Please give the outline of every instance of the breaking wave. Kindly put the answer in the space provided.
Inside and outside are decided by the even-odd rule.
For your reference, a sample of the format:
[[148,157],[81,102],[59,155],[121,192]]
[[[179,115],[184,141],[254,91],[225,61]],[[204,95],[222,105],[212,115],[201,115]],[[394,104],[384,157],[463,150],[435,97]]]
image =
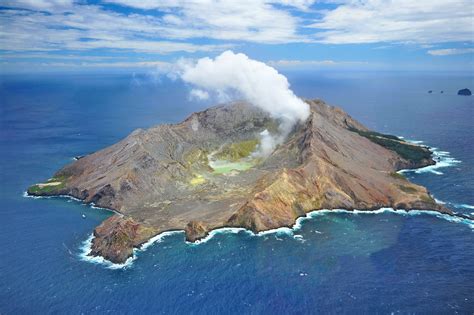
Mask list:
[[88,238],[84,241],[80,247],[80,251],[79,256],[81,260],[91,263],[96,264],[102,265],[109,269],[126,269],[131,267],[133,263],[137,258],[140,252],[144,252],[153,244],[162,242],[165,238],[177,234],[181,234],[185,231],[175,231],[169,231],[161,233],[150,239],[144,243],[138,248],[133,248],[133,256],[129,258],[122,264],[113,263],[100,256],[89,256],[92,248],[92,241],[94,237],[93,233],[90,234]]
[[474,206],[473,205],[465,204],[451,204],[455,207],[458,208],[462,208],[467,209],[474,210]]
[[373,214],[392,213],[405,216],[414,216],[427,214],[428,215],[432,215],[447,221],[466,224],[471,228],[474,229],[474,220],[453,216],[435,211],[423,210],[396,210],[392,208],[381,208],[376,210],[349,210],[339,209],[331,210],[327,209],[321,210],[316,210],[308,213],[304,216],[297,219],[294,225],[290,228],[285,227],[281,228],[264,231],[255,234],[251,231],[241,228],[223,228],[211,231],[203,240],[188,244],[195,245],[201,244],[206,242],[216,235],[227,233],[238,233],[242,231],[253,236],[260,236],[273,234],[276,235],[283,234],[294,237],[292,238],[300,240],[304,237],[299,234],[294,234],[302,228],[304,222],[315,218],[321,216],[332,213],[356,214],[366,214],[368,215]]
[[362,214],[370,215],[376,214],[391,213],[406,216],[432,215],[447,221],[458,223],[467,224],[470,228],[474,229],[474,220],[453,216],[435,211],[425,210],[396,210],[392,208],[382,208],[375,210],[348,210],[340,209],[328,210],[330,209],[317,210],[307,213],[305,216],[297,218],[296,222],[291,228],[285,227],[263,231],[258,233],[253,232],[244,228],[232,228],[226,227],[213,230],[205,237],[195,242],[185,242],[193,247],[207,242],[215,236],[221,234],[237,234],[242,232],[255,237],[270,235],[285,235],[290,236],[297,240],[302,240],[304,236],[294,233],[301,230],[304,222],[325,215],[333,213],[349,214],[353,214],[357,215]]
[[465,209],[474,210],[474,206],[469,204],[461,203],[446,202],[438,199],[436,198],[434,198],[437,203],[439,204],[448,205],[454,208],[461,209]]
[[207,242],[215,236],[221,234],[237,234],[241,232],[243,232],[249,234],[253,234],[252,232],[244,228],[225,227],[216,229],[210,231],[207,236],[194,242],[185,241],[187,242],[185,243],[191,246],[195,246],[201,244],[203,244]]
[[[409,172],[418,174],[427,173],[432,173],[438,175],[443,175],[443,172],[439,171],[439,169],[454,166],[462,162],[450,156],[450,152],[438,150],[438,148],[433,147],[429,147],[429,148],[433,155],[433,159],[436,163],[436,164],[416,169],[407,169],[401,170],[397,173],[407,173]],[[405,141],[415,144],[422,144],[424,141],[408,140],[406,139]]]
[[[336,209],[332,210],[326,209],[313,211],[308,213],[303,217],[299,217],[291,228],[287,227],[278,228],[255,233],[244,228],[226,227],[215,229],[209,232],[207,236],[194,242],[185,242],[190,246],[197,246],[208,242],[217,235],[224,234],[233,234],[244,233],[252,237],[259,237],[271,235],[278,236],[284,235],[289,236],[298,241],[304,242],[303,235],[294,233],[301,230],[304,222],[310,220],[329,214],[339,214],[370,215],[387,213],[391,213],[406,216],[431,215],[450,222],[465,224],[474,230],[474,220],[441,213],[436,211],[424,210],[396,210],[392,208],[382,208],[375,210],[352,210]],[[123,269],[130,268],[133,264],[140,252],[144,252],[151,246],[157,243],[163,242],[166,237],[178,234],[184,234],[184,230],[175,230],[161,233],[152,238],[138,248],[133,249],[133,255],[124,264],[115,264],[101,257],[93,256],[89,256],[92,244],[93,234],[90,235],[88,239],[83,242],[81,247],[79,256],[81,260],[96,264],[100,264],[110,269]]]
[[146,242],[142,244],[139,248],[134,249],[134,256],[136,252],[141,252],[147,250],[152,244],[163,242],[164,238],[174,235],[179,234],[184,234],[184,231],[180,230],[177,230],[173,231],[169,231],[163,232],[155,236]]
[[91,233],[87,239],[83,242],[80,248],[79,258],[82,260],[90,263],[102,265],[110,269],[125,269],[131,267],[133,262],[137,257],[135,254],[131,257],[126,260],[124,264],[119,264],[113,263],[100,256],[90,256],[89,254],[91,251],[92,245],[92,241],[95,236]]

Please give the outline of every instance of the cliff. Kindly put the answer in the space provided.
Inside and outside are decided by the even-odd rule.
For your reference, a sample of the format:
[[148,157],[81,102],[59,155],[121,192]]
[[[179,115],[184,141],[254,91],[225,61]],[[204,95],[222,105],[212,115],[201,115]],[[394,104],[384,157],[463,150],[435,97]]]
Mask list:
[[275,132],[279,123],[265,113],[245,103],[237,103],[215,107],[193,114],[182,123],[170,125],[162,125],[145,130],[137,130],[118,143],[95,153],[83,157],[61,169],[47,182],[30,187],[27,192],[32,195],[69,195],[89,203],[115,210],[121,214],[112,216],[95,229],[91,255],[100,255],[113,262],[123,262],[133,254],[133,249],[155,235],[168,230],[184,230],[188,241],[194,241],[206,236],[210,230],[223,226],[244,227],[255,232],[292,225],[298,217],[310,211],[321,209],[374,209],[391,206],[396,209],[427,209],[452,213],[436,203],[425,188],[410,182],[395,172],[400,169],[426,166],[434,163],[427,148],[407,143],[395,137],[371,131],[338,108],[332,107],[319,100],[307,101],[311,109],[311,115],[305,122],[295,126],[284,143],[280,145],[266,158],[259,158],[252,154],[259,145],[259,134],[264,130]]

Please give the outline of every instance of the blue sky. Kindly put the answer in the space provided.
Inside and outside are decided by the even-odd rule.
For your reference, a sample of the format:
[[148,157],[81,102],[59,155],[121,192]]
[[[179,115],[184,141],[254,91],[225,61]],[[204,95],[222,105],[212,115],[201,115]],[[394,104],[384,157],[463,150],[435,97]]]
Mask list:
[[470,0],[348,0],[325,0],[321,1],[299,0],[243,0],[237,1],[181,0],[122,0],[84,1],[62,0],[3,0],[0,9],[0,70],[5,73],[10,72],[110,70],[143,70],[157,68],[167,69],[181,58],[197,59],[206,56],[214,57],[226,50],[245,53],[251,58],[263,61],[279,69],[376,70],[474,71],[474,2]]

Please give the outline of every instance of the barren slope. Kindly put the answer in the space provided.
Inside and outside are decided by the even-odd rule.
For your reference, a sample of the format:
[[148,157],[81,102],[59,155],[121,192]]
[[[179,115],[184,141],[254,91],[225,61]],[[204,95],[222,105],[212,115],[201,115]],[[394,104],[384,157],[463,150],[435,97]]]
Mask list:
[[123,140],[114,145],[82,158],[58,171],[47,184],[31,186],[27,193],[35,195],[54,195],[65,194],[120,212],[123,216],[115,215],[103,222],[95,231],[92,254],[102,256],[114,262],[122,262],[132,255],[132,249],[157,234],[167,230],[185,230],[187,239],[193,241],[205,236],[211,229],[223,226],[236,226],[258,231],[292,225],[298,217],[310,211],[320,209],[373,209],[383,207],[407,209],[429,209],[451,213],[435,203],[425,188],[411,183],[394,172],[400,169],[434,164],[427,149],[404,142],[390,136],[373,133],[338,108],[331,107],[320,101],[308,101],[312,113],[305,123],[296,126],[286,141],[265,159],[253,157],[252,152],[258,145],[259,133],[266,129],[274,132],[278,124],[265,113],[247,104],[239,103],[215,107],[192,115],[180,124],[159,126],[146,130],[137,130]]

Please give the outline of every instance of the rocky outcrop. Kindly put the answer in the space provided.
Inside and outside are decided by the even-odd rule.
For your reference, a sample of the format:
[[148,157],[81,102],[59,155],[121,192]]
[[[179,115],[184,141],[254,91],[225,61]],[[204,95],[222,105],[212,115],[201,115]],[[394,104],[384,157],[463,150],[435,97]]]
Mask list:
[[467,88],[459,90],[457,94],[459,95],[468,96],[472,95],[472,92]]
[[207,236],[210,230],[209,226],[205,223],[201,221],[190,221],[186,226],[184,230],[185,230],[185,232],[186,240],[190,242],[194,242]]
[[[395,172],[403,168],[420,167],[434,163],[428,149],[402,141],[396,137],[371,131],[338,108],[329,106],[321,101],[308,101],[312,112],[307,121],[294,127],[284,143],[280,144],[267,158],[256,158],[249,154],[256,144],[262,131],[276,132],[278,123],[263,112],[245,103],[238,103],[215,107],[192,115],[182,123],[171,125],[162,125],[145,130],[137,130],[118,143],[95,153],[87,155],[61,169],[48,182],[30,187],[29,193],[39,195],[66,194],[121,213],[106,220],[95,229],[91,255],[100,255],[113,262],[123,262],[133,254],[133,249],[155,235],[168,230],[184,230],[188,241],[195,241],[206,236],[212,229],[225,226],[244,227],[256,232],[294,224],[295,220],[309,211],[321,209],[374,209],[382,207],[391,207],[399,209],[427,209],[450,213],[448,209],[436,204],[426,189],[410,182]],[[230,157],[230,162],[217,171],[215,158]]]
[[97,256],[101,256],[110,261],[116,263],[123,263],[129,258],[133,256],[133,248],[138,247],[156,234],[157,230],[152,227],[146,226],[137,222],[131,218],[118,215],[114,215],[102,222],[94,231],[94,238],[92,241],[92,250],[90,255]]

